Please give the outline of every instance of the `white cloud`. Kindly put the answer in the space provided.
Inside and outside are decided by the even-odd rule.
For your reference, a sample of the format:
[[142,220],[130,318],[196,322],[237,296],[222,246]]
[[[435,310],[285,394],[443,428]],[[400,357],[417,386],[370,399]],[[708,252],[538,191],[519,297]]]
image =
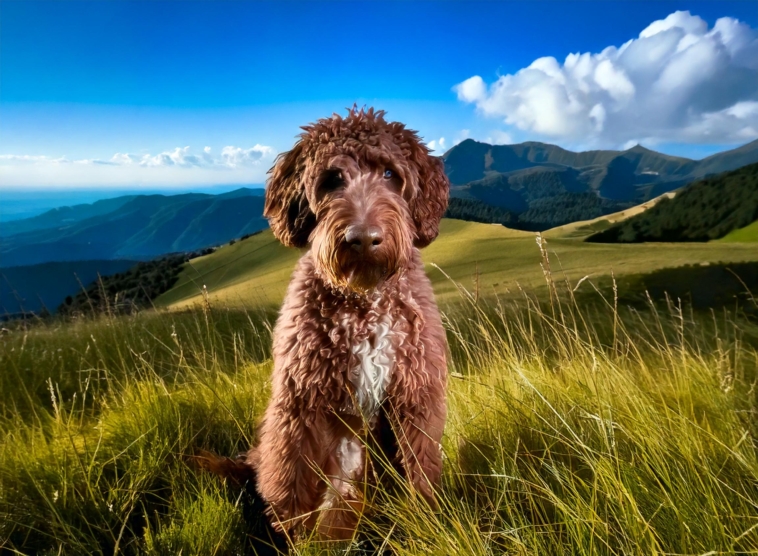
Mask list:
[[8,163],[35,164],[39,163],[52,164],[65,164],[71,162],[64,157],[55,158],[42,155],[26,155],[2,154],[0,157],[0,163]]
[[165,166],[178,166],[185,167],[198,166],[199,159],[195,156],[189,154],[189,146],[182,148],[177,147],[172,151],[168,151],[160,153],[154,156],[144,155],[139,164],[142,166],[154,167]]
[[495,145],[506,145],[515,143],[512,137],[509,133],[504,131],[500,130],[495,130],[484,142]]
[[457,91],[459,99],[470,103],[479,102],[485,99],[487,94],[487,86],[481,77],[477,75],[470,78],[455,86],[455,90]]
[[441,137],[438,139],[427,142],[427,147],[434,153],[439,154],[443,154],[447,149],[446,141],[444,137]]
[[554,57],[540,58],[516,73],[502,76],[488,86],[480,76],[474,76],[453,87],[460,100],[475,105],[484,116],[501,119],[507,124],[525,132],[551,138],[596,145],[619,146],[638,138],[646,138],[647,142],[734,143],[747,141],[758,137],[758,31],[733,18],[720,18],[711,29],[703,19],[686,11],[678,11],[659,21],[653,22],[635,38],[618,47],[610,46],[598,53],[571,53],[561,65]]
[[110,159],[109,163],[116,165],[124,165],[139,164],[141,157],[137,155],[125,153],[117,153]]
[[249,149],[243,149],[239,147],[227,146],[222,149],[222,158],[227,165],[231,167],[255,165],[265,158],[270,157],[273,153],[273,148],[257,144]]
[[213,156],[211,147],[206,146],[200,154],[194,154],[188,146],[153,154],[116,153],[109,159],[80,159],[70,160],[65,157],[53,157],[41,155],[0,154],[0,183],[11,186],[122,186],[159,185],[163,186],[204,185],[243,183],[262,183],[265,179],[265,173],[273,162],[275,151],[270,147],[257,144],[247,149],[229,145],[222,149],[220,156]]

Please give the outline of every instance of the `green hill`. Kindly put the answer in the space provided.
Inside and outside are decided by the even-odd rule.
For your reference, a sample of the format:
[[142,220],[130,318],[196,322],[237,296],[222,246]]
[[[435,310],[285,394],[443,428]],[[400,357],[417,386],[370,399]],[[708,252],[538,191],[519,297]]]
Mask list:
[[622,243],[673,241],[707,241],[723,237],[758,220],[758,164],[753,164],[737,170],[701,180],[688,186],[672,199],[665,199],[649,210],[589,237],[587,242]]
[[211,254],[193,259],[186,264],[180,274],[175,286],[155,300],[157,306],[173,306],[190,304],[201,301],[204,286],[214,300],[222,298],[237,306],[278,304],[282,297],[294,265],[300,254],[300,250],[284,248],[273,236],[269,229],[244,240],[222,248]]
[[654,206],[663,199],[672,198],[676,195],[676,192],[668,192],[660,196],[630,208],[621,211],[582,221],[577,221],[550,229],[543,233],[547,237],[585,238],[593,234],[604,230],[619,222],[621,222],[645,211]]
[[723,237],[720,241],[727,242],[758,242],[758,220],[745,227],[735,230]]
[[[753,440],[758,434],[754,411],[758,331],[748,311],[690,312],[686,299],[694,279],[700,287],[692,301],[713,297],[708,284],[728,281],[741,288],[729,269],[757,283],[758,263],[723,268],[706,262],[756,260],[758,251],[750,244],[588,244],[553,231],[548,246],[556,294],[545,300],[531,296],[546,286],[534,234],[493,226],[445,219],[440,238],[423,252],[443,310],[449,348],[448,413],[442,445],[445,456],[437,509],[426,504],[389,465],[383,479],[367,489],[372,504],[361,518],[358,553],[391,553],[403,556],[462,554],[661,554],[756,553],[758,458]],[[162,298],[181,308],[202,300],[198,290],[207,285],[210,303],[193,310],[145,311],[131,315],[49,321],[2,330],[0,393],[0,546],[14,554],[273,554],[260,499],[251,484],[242,489],[200,470],[193,456],[205,451],[232,456],[256,444],[257,428],[270,397],[272,329],[276,311],[256,310],[265,293],[268,306],[279,303],[298,252],[284,248],[266,231],[187,263],[176,287]],[[652,289],[673,284],[684,305],[627,307],[626,286],[640,281]],[[276,542],[285,554],[357,553],[351,548],[306,537]],[[477,282],[483,298],[462,303],[453,286],[431,263],[436,263],[473,291]],[[584,275],[608,283],[611,269],[618,275],[619,304],[609,287],[603,303]],[[734,310],[733,294],[721,300]],[[564,269],[572,283],[561,283]]]
[[[535,289],[544,286],[545,280],[541,266],[542,258],[533,233],[513,230],[497,225],[446,219],[442,221],[440,237],[422,252],[428,274],[442,303],[458,298],[456,286],[446,275],[473,292],[478,289],[482,296],[496,294],[506,296],[519,292],[519,288]],[[209,255],[191,260],[182,270],[175,286],[156,300],[158,306],[177,308],[190,306],[202,302],[204,285],[211,303],[237,307],[278,306],[282,299],[293,268],[301,251],[283,248],[267,230],[243,241],[224,247]],[[548,235],[548,249],[553,263],[552,272],[562,280],[564,276],[574,283],[587,276],[593,281],[604,277],[642,274],[661,269],[680,267],[690,264],[704,264],[758,261],[758,251],[750,244],[697,243],[648,245],[644,244],[611,245],[585,242],[572,230]]]

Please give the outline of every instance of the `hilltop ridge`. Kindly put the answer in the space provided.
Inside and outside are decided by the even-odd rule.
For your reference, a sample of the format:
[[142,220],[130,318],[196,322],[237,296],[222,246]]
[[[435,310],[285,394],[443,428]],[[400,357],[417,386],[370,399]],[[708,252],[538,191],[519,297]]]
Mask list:
[[576,221],[587,220],[623,210],[679,188],[703,176],[734,170],[744,165],[758,162],[758,141],[704,158],[700,161],[663,154],[639,145],[626,150],[598,150],[575,152],[550,144],[532,141],[511,145],[493,145],[468,139],[451,148],[442,156],[451,184],[451,197],[476,200],[510,211],[515,215],[512,226],[532,230],[542,230]]

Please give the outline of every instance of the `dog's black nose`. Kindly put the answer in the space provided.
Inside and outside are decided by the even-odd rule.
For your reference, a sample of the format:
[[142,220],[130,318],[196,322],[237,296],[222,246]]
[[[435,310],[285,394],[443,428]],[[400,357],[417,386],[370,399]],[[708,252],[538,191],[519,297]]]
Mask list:
[[383,241],[382,233],[381,229],[375,226],[350,226],[347,230],[345,236],[345,242],[354,250],[362,254],[369,254],[374,251]]

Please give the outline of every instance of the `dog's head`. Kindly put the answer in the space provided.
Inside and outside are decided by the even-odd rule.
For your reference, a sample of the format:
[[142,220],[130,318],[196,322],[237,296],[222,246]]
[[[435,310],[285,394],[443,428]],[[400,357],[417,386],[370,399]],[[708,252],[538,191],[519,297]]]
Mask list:
[[292,150],[279,155],[267,185],[264,213],[276,237],[287,246],[304,247],[310,243],[318,271],[331,284],[360,292],[369,291],[407,265],[412,257],[413,246],[424,247],[437,237],[440,220],[447,206],[449,185],[441,160],[432,156],[416,134],[399,123],[384,121],[384,111],[352,109],[345,118],[336,114],[306,127]]

